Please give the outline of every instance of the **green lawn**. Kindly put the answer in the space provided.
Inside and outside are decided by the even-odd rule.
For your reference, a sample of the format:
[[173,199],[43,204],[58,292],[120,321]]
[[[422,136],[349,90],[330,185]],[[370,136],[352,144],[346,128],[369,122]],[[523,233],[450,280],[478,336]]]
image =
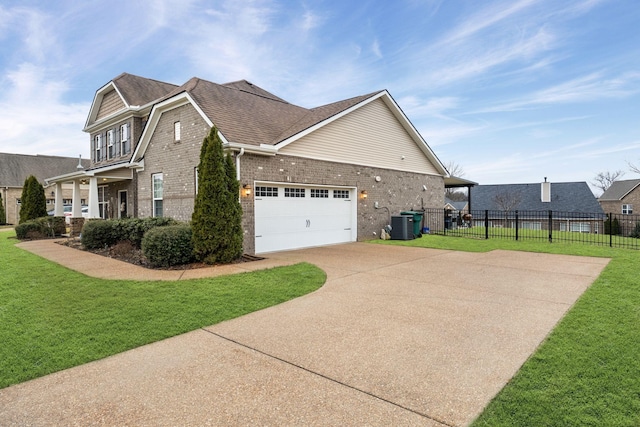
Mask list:
[[410,241],[374,241],[383,244],[403,244],[412,246],[481,252],[500,249],[604,257],[613,259],[603,272],[515,376],[488,406],[472,426],[640,426],[640,251],[578,244],[554,243],[532,241],[480,240],[430,235]]
[[21,382],[84,363],[271,306],[275,305],[318,289],[326,279],[324,272],[313,265],[303,264],[215,278],[170,282],[143,282],[94,279],[70,270],[15,247],[14,232],[1,231],[0,239],[0,388]]

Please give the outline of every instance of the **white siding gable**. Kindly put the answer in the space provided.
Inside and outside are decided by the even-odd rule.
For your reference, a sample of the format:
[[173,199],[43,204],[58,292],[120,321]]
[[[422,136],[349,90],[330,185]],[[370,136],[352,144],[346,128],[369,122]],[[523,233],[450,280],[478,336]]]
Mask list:
[[280,154],[375,167],[428,174],[440,175],[436,167],[419,147],[419,143],[412,138],[381,98],[377,99],[337,119],[280,149]]

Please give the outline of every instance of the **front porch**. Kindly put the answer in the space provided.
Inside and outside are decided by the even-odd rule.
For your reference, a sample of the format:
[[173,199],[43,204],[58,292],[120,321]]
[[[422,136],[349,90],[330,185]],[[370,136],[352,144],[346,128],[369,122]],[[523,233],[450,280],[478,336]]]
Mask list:
[[[113,206],[116,202],[113,197],[109,197],[109,186],[116,183],[126,183],[125,188],[133,179],[133,170],[129,168],[130,164],[126,163],[85,170],[83,169],[76,172],[48,179],[47,184],[53,186],[54,198],[54,216],[65,217],[63,193],[64,189],[72,188],[71,213],[69,220],[70,236],[74,237],[80,235],[85,219],[106,219],[114,217],[128,216],[130,211],[128,194],[126,190],[118,192],[117,211]],[[84,215],[81,195],[81,191],[88,189],[88,197]]]

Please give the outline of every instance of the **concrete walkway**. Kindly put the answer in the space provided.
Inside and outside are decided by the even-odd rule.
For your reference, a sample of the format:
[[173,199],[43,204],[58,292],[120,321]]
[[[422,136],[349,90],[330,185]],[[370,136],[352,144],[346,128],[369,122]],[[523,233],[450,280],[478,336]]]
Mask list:
[[[12,387],[0,390],[0,425],[134,425],[138,426],[211,425],[371,425],[464,426],[471,422],[514,374],[607,263],[607,259],[501,251],[470,253],[358,243],[272,254],[264,265],[308,261],[326,270],[329,279],[321,290],[283,304]],[[27,250],[35,249],[29,244],[20,244]]]

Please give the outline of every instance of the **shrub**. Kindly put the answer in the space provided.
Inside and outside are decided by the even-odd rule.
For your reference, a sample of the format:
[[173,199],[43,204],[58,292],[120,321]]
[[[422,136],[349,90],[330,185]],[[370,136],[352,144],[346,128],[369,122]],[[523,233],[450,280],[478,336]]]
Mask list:
[[621,232],[621,227],[619,222],[617,218],[613,218],[613,221],[610,217],[605,221],[604,226],[604,230],[605,234],[610,235],[619,235]]
[[630,232],[630,237],[638,239],[640,238],[640,222],[636,222],[635,226],[631,233]]
[[178,224],[177,221],[171,218],[137,218],[116,219],[108,220],[90,220],[85,223],[82,232],[82,244],[88,249],[95,249],[112,246],[121,241],[128,241],[137,248],[141,248],[141,242],[145,233],[152,228]]
[[24,223],[24,222],[47,216],[46,203],[46,197],[44,193],[44,189],[35,176],[31,175],[25,180],[21,197],[21,205],[19,214],[20,216],[19,223]]
[[4,207],[4,203],[2,198],[2,194],[0,192],[0,225],[5,225],[6,223],[6,212]]
[[222,144],[215,125],[204,140],[201,148],[200,161],[198,168],[198,191],[196,196],[192,218],[194,255],[199,260],[210,264],[231,262],[242,255],[242,247],[241,208],[238,200],[239,192],[235,167],[230,158],[225,159]]
[[153,228],[147,232],[142,240],[142,249],[143,253],[151,265],[155,267],[166,267],[190,263],[193,259],[193,246],[191,241],[192,235],[191,227],[186,224],[180,224]]
[[19,240],[31,239],[41,239],[59,236],[66,230],[64,219],[65,218],[43,217],[33,220],[24,222],[15,227],[16,235]]
[[88,249],[97,249],[110,246],[120,241],[117,228],[113,226],[115,221],[109,220],[92,219],[85,222],[81,234],[81,241],[84,247]]

